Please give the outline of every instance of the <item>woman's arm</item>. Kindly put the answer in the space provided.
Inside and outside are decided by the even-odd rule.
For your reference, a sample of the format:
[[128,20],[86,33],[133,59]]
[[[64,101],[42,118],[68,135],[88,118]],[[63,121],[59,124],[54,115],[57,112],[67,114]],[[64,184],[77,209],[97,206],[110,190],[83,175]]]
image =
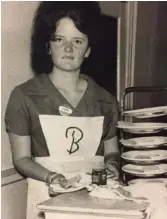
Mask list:
[[31,148],[31,137],[29,136],[21,136],[10,133],[9,132],[9,137],[11,145],[12,153],[12,157],[14,166],[18,172],[26,177],[32,178],[37,180],[42,181],[47,183],[51,183],[51,178],[52,180],[52,184],[54,180],[54,183],[59,180],[60,176],[63,177],[61,174],[58,174],[51,172],[50,171],[34,161],[33,159],[32,161]]
[[51,172],[37,163],[32,159],[31,148],[31,138],[30,134],[31,126],[29,114],[29,110],[26,103],[25,98],[26,95],[22,92],[21,86],[17,86],[12,92],[9,99],[7,106],[5,115],[6,131],[8,132],[11,145],[13,162],[15,167],[19,173],[27,177],[29,177],[40,181],[44,181],[49,184],[52,183],[59,183],[59,179],[61,179],[65,177],[60,174],[59,174]]
[[119,155],[119,151],[118,138],[117,136],[114,137],[108,140],[104,141],[104,156],[106,156],[113,153],[118,153]]
[[106,167],[108,173],[114,173],[115,178],[119,178],[119,172],[120,158],[120,154],[118,140],[117,136],[114,137],[108,140],[104,141],[104,159]]

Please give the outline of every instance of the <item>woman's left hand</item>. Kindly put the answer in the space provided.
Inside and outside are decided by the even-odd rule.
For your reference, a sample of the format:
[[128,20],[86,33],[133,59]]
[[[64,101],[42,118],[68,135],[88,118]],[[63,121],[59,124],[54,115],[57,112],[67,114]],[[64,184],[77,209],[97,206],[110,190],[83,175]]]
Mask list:
[[108,175],[112,175],[114,176],[110,178],[112,178],[117,179],[115,180],[119,179],[119,175],[120,175],[118,167],[118,165],[115,165],[117,164],[111,162],[107,162],[106,165],[106,171]]

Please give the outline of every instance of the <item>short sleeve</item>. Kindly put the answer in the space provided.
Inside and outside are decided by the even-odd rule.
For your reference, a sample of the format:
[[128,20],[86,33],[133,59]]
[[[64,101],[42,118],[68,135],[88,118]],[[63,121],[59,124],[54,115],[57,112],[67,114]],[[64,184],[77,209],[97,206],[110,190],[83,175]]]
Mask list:
[[115,97],[111,96],[109,100],[106,101],[102,101],[101,104],[103,109],[102,109],[104,113],[103,113],[105,117],[104,118],[103,132],[103,136],[102,137],[103,141],[108,140],[116,136],[117,134],[117,125],[119,117],[119,110],[118,103]]
[[25,96],[21,90],[19,86],[13,89],[15,90],[12,91],[10,96],[8,102],[6,110],[5,117],[6,131],[14,134],[22,136],[29,135],[30,133],[30,123],[28,111],[27,106],[25,102]]

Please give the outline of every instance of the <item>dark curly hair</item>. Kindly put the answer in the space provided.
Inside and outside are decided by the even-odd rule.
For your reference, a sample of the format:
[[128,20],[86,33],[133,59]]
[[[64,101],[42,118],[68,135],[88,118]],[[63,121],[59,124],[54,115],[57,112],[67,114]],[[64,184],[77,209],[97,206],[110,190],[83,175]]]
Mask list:
[[68,17],[73,20],[74,23],[78,29],[80,31],[88,36],[89,44],[91,46],[94,31],[98,24],[98,20],[100,16],[100,8],[97,2],[88,1],[43,1],[39,6],[36,12],[33,23],[32,35],[31,40],[31,66],[33,70],[36,74],[46,73],[47,74],[51,73],[53,68],[53,63],[50,55],[48,55],[48,50],[47,46],[56,29],[56,24],[60,19],[64,17]]

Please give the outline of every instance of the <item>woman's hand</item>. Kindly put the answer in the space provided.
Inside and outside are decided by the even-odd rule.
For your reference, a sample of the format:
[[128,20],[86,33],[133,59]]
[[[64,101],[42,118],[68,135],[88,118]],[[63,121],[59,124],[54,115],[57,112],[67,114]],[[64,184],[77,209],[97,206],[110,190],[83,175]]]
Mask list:
[[52,179],[51,184],[58,184],[63,185],[63,183],[67,183],[67,181],[64,175],[57,173],[59,174],[55,174],[55,175]]
[[119,179],[119,174],[120,176],[119,169],[117,163],[110,161],[112,162],[107,162],[105,168],[106,166],[106,171],[108,175],[114,175],[112,176],[114,177],[111,176],[111,178],[117,179],[115,180]]

